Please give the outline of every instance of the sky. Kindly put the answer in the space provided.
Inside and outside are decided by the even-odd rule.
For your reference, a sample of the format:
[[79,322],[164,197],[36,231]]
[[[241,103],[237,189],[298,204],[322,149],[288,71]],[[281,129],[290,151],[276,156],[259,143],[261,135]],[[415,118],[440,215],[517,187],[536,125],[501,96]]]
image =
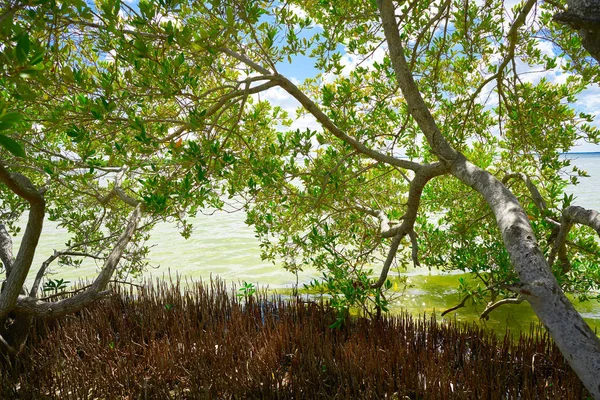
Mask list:
[[[277,65],[278,72],[297,82],[301,82],[305,79],[317,75],[320,71],[314,68],[314,61],[308,57],[294,56],[291,63],[286,61]],[[573,106],[577,112],[584,112],[595,117],[592,125],[600,127],[600,88],[597,84],[589,87],[577,96],[577,101]],[[558,58],[558,68],[541,72],[539,67],[533,67],[518,61],[518,69],[524,73],[522,77],[522,81],[538,82],[542,77],[552,83],[560,83],[565,81],[567,76],[560,71],[560,66],[565,60]],[[300,105],[283,90],[279,88],[271,88],[263,97],[271,101],[274,105],[278,105],[287,111],[291,117],[295,115],[294,111]],[[292,128],[306,129],[304,128],[320,129],[319,124],[311,117],[306,116],[294,121]],[[580,140],[571,150],[571,152],[600,152],[600,146]],[[348,73],[360,60],[351,54],[345,53],[341,63],[347,65],[343,73]],[[540,43],[539,47],[543,54],[550,56],[555,56],[552,46],[547,43]],[[381,48],[379,52],[375,54],[375,60],[380,60],[385,54],[385,49]],[[515,0],[509,0],[505,2],[509,8],[520,2]],[[491,83],[489,91],[483,90],[481,97],[486,98],[488,92],[493,88]],[[369,59],[367,65],[374,61]],[[299,9],[297,13],[303,13]]]
[[[314,67],[314,60],[304,56],[293,56],[291,64],[286,61],[277,65],[278,72],[286,76],[296,83],[300,83],[307,78],[316,76],[320,71]],[[600,89],[599,85],[593,85],[578,95],[574,106],[577,111],[593,115],[594,119],[593,125],[600,127]],[[288,112],[291,117],[295,117],[295,111],[299,105],[296,101],[281,88],[273,88],[259,96],[263,99],[267,99],[274,105],[279,106]],[[560,67],[554,70],[539,72],[533,67],[520,63],[519,67],[524,73],[523,80],[535,82],[544,77],[550,82],[561,82],[567,77],[559,71]],[[292,128],[303,130],[307,128],[321,130],[319,125],[311,116],[304,116],[294,120]],[[580,141],[570,152],[600,152],[600,145],[591,144]],[[346,67],[344,73],[348,73],[360,60],[351,54],[345,53],[341,61]],[[539,47],[542,52],[550,56],[554,56],[552,46],[546,43],[540,43]],[[381,47],[372,60],[368,60],[367,65],[375,60],[382,59],[385,54],[385,49]],[[521,1],[515,0],[505,0],[506,9],[510,9]],[[137,9],[138,0],[124,0],[130,5]],[[302,15],[303,11],[294,6],[295,13]],[[565,60],[558,59],[558,65]],[[487,96],[485,89],[481,96]],[[315,25],[314,30],[321,29]],[[474,0],[479,3],[483,0]]]

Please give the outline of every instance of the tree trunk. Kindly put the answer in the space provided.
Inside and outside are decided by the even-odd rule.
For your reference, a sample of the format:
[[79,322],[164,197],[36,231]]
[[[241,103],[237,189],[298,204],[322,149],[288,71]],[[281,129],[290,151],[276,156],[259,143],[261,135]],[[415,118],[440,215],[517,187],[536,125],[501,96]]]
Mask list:
[[540,320],[546,327],[557,345],[567,360],[594,398],[600,399],[600,340],[575,309],[560,287],[538,245],[526,214],[514,196],[502,183],[489,173],[473,165],[462,157],[454,163],[452,170],[453,175],[480,193],[493,211],[507,250],[521,283],[512,290],[525,297]]
[[566,24],[578,32],[582,40],[582,44],[595,59],[600,62],[600,0],[568,0],[568,11],[559,13],[554,16],[554,20],[560,23]]
[[[0,320],[0,354],[6,359],[10,360],[17,356],[23,347],[25,343],[33,321],[33,316],[22,313],[16,312],[12,312]],[[4,225],[0,223],[0,260],[4,266],[7,279],[11,273],[13,265],[13,247],[12,240]],[[5,289],[6,281],[1,285],[0,293]],[[20,293],[26,294],[25,288]]]
[[[392,0],[378,0],[378,5],[388,46],[389,53],[398,84],[406,100],[411,114],[421,129],[433,151],[450,169],[452,175],[481,194],[495,215],[497,223],[513,265],[520,279],[520,285],[512,289],[528,300],[539,319],[546,326],[558,347],[588,390],[596,399],[600,399],[600,340],[574,308],[561,289],[538,245],[527,216],[516,198],[505,185],[488,172],[472,164],[461,154],[452,148],[441,132],[423,99],[413,77],[404,55],[404,49],[399,33]],[[595,0],[579,0],[590,2]]]

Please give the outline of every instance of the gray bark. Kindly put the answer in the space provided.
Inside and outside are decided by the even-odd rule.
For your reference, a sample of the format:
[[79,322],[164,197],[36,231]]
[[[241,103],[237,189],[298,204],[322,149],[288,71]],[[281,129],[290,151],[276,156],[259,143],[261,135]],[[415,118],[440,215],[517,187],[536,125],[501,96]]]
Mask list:
[[21,174],[8,172],[2,163],[0,163],[0,182],[2,182],[11,190],[30,204],[30,209],[27,224],[19,250],[12,266],[10,274],[5,281],[5,285],[0,295],[0,320],[6,317],[16,303],[18,297],[22,292],[24,283],[32,263],[42,229],[45,212],[45,201],[43,196],[34,186],[28,178]]
[[[469,162],[462,154],[452,147],[441,133],[418,89],[404,55],[404,48],[401,41],[392,0],[378,0],[378,5],[390,56],[395,72],[395,77],[408,106],[409,111],[419,126],[432,150],[441,162],[436,168],[444,172],[448,171],[454,176],[481,194],[494,214],[512,263],[521,281],[520,285],[512,288],[519,296],[529,302],[536,314],[549,331],[557,345],[589,391],[595,398],[600,399],[600,341],[563,293],[539,247],[527,216],[516,198],[505,185],[488,172]],[[288,92],[332,134],[350,145],[357,151],[378,161],[417,172],[427,166],[394,157],[374,150],[345,133],[331,121],[323,111],[288,79],[271,71],[241,54],[226,48],[220,48],[222,52],[249,66],[256,71],[277,81],[280,87]],[[503,70],[513,59],[519,30],[526,20],[528,14],[535,6],[537,0],[528,0],[514,22],[507,35],[508,51],[495,76],[488,79],[485,84],[502,75]],[[579,4],[598,4],[598,0],[579,0]],[[390,254],[394,252],[400,237],[394,237]],[[544,203],[538,203],[540,207],[544,208]]]
[[107,258],[101,271],[91,286],[86,290],[71,297],[55,302],[48,302],[35,298],[34,295],[30,296],[19,296],[14,307],[15,312],[42,318],[53,318],[65,315],[80,310],[84,308],[93,302],[109,294],[109,292],[105,290],[117,266],[126,247],[129,243],[136,230],[142,215],[140,202],[130,216],[128,224],[125,230],[119,238],[115,246]]
[[[0,257],[7,271],[7,279],[3,282],[0,295],[0,348],[11,356],[18,354],[25,342],[34,317],[48,318],[61,316],[81,309],[107,294],[106,288],[118,264],[125,249],[131,240],[136,230],[142,214],[142,204],[128,197],[124,202],[136,207],[129,217],[127,226],[107,258],[101,271],[93,283],[88,289],[69,298],[55,302],[45,301],[35,298],[40,279],[36,279],[34,294],[28,296],[23,285],[31,266],[43,224],[45,209],[45,202],[42,192],[38,191],[27,177],[21,174],[9,172],[0,161],[0,181],[16,194],[28,202],[30,206],[27,226],[16,258],[12,258],[12,242],[3,225],[0,225]],[[116,193],[120,197],[124,197],[120,193]]]
[[428,108],[423,100],[406,61],[395,15],[395,10],[392,0],[379,0],[378,4],[388,45],[388,49],[398,83],[408,105],[411,114],[418,124],[436,155],[449,166],[451,174],[481,194],[488,204],[494,214],[512,263],[522,283],[516,291],[529,302],[537,316],[547,328],[563,354],[588,390],[595,398],[600,399],[600,341],[563,293],[538,245],[526,214],[516,198],[505,185],[488,172],[477,167],[450,146],[439,130]]
[[582,40],[582,44],[595,59],[600,62],[600,0],[567,0],[568,10],[564,12],[555,15],[554,20],[560,23],[566,24],[578,32]]
[[[31,316],[11,312],[5,317],[0,320],[0,348],[2,353],[11,357],[16,356],[22,349],[27,339],[33,319]],[[12,251],[13,245],[10,235],[3,224],[0,224],[0,259],[4,266],[7,278],[11,273],[14,260]],[[0,292],[4,290],[6,286],[6,281],[2,283]],[[22,287],[21,294],[26,294],[26,290]]]
[[10,275],[12,267],[13,259],[12,246],[13,248],[12,240],[9,233],[6,229],[4,224],[0,223],[0,260],[4,267],[6,276]]

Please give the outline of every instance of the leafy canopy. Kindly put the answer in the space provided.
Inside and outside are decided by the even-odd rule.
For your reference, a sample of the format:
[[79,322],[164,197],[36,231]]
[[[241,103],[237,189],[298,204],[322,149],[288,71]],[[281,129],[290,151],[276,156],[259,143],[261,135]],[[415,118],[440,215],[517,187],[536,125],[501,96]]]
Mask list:
[[[319,112],[345,135],[380,153],[421,163],[437,162],[397,86],[375,2],[314,0],[285,2],[142,0],[135,6],[116,0],[83,1],[10,3],[0,18],[0,134],[1,157],[12,170],[25,172],[39,187],[45,186],[50,218],[67,227],[74,237],[70,243],[91,253],[107,251],[128,215],[128,199],[143,201],[146,218],[126,268],[141,269],[147,250],[142,244],[152,226],[159,220],[177,221],[184,235],[190,235],[189,218],[202,208],[221,208],[227,200],[242,201],[262,246],[263,256],[293,271],[311,266],[323,270],[323,281],[313,284],[331,293],[342,317],[349,306],[371,304],[385,310],[389,281],[380,288],[372,285],[395,239],[382,236],[381,215],[393,225],[413,217],[412,240],[404,239],[390,257],[398,269],[419,262],[429,267],[473,272],[479,283],[460,286],[466,294],[481,299],[506,295],[504,286],[517,280],[490,209],[476,193],[449,175],[435,176],[411,199],[412,170],[371,157],[328,127],[292,129],[292,119]],[[560,156],[578,141],[599,142],[599,133],[592,116],[577,111],[576,95],[600,80],[598,64],[589,61],[576,33],[551,21],[563,2],[540,2],[516,30],[511,29],[525,4],[508,9],[504,1],[485,1],[408,1],[397,8],[410,69],[444,137],[474,163],[506,181],[528,213],[544,253],[550,252],[561,210],[573,200],[562,194],[566,185],[584,174]],[[563,287],[586,299],[600,287],[599,246],[588,228],[571,230],[565,251],[552,268]],[[298,65],[312,65],[319,72],[298,85],[306,99],[296,115],[290,115],[260,94],[269,90],[290,91],[291,80],[282,80],[278,72]],[[0,201],[3,220],[13,221],[26,209],[19,198],[1,186]],[[523,174],[539,189],[547,207],[537,206],[525,181],[510,174]]]

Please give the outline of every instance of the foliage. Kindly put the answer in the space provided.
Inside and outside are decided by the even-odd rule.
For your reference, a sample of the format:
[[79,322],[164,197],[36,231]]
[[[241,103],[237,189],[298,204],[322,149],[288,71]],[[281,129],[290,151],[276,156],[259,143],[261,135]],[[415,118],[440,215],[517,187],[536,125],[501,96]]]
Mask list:
[[[372,215],[380,210],[393,226],[406,219],[411,208],[409,194],[413,172],[370,157],[329,128],[292,128],[288,113],[259,95],[276,86],[289,89],[291,83],[275,72],[297,62],[313,65],[319,72],[298,85],[306,97],[340,131],[378,153],[422,163],[438,161],[397,87],[375,2],[304,1],[270,2],[143,0],[135,7],[116,0],[100,0],[95,3],[40,1],[26,7],[14,4],[4,10],[1,18],[0,101],[1,156],[14,171],[21,171],[46,192],[49,217],[68,229],[73,239],[65,246],[89,254],[106,254],[128,215],[127,197],[143,202],[146,219],[127,255],[127,268],[137,271],[144,267],[144,239],[157,220],[176,221],[185,237],[191,233],[190,219],[200,210],[223,208],[226,202],[242,202],[261,242],[264,258],[280,262],[292,272],[309,266],[318,268],[342,320],[348,307],[369,303],[385,311],[387,286],[373,287],[373,275],[378,273],[394,239],[381,236],[380,221]],[[565,186],[584,174],[562,157],[579,140],[598,143],[600,136],[592,116],[577,111],[576,96],[599,79],[598,63],[587,62],[577,35],[550,20],[562,2],[542,2],[513,38],[507,32],[524,4],[507,11],[503,1],[474,2],[444,1],[411,1],[398,6],[409,67],[444,137],[472,161],[501,179],[516,171],[529,177],[546,200],[547,209],[538,209],[525,183],[515,178],[506,182],[526,210],[544,253],[549,254],[556,233],[554,225],[569,199],[562,198]],[[480,278],[481,287],[460,286],[464,292],[486,300],[509,294],[505,288],[517,280],[490,209],[474,191],[449,175],[434,177],[423,188],[414,227],[419,258],[413,257],[411,243],[404,239],[392,264],[401,270],[420,261],[430,268],[467,270]],[[570,265],[555,263],[554,271],[563,287],[587,299],[600,288],[597,268],[600,248],[588,229],[574,229],[567,240]],[[2,213],[16,219],[25,209],[21,200],[1,186]],[[532,79],[527,73],[530,68],[545,72]],[[305,103],[297,115],[314,114]]]
[[61,290],[67,289],[67,285],[71,282],[63,279],[48,279],[44,284],[43,290],[44,292],[53,291],[55,295],[56,294]]
[[256,293],[256,289],[254,285],[254,284],[244,281],[242,285],[238,290],[237,297],[245,299],[247,301],[253,297]]

